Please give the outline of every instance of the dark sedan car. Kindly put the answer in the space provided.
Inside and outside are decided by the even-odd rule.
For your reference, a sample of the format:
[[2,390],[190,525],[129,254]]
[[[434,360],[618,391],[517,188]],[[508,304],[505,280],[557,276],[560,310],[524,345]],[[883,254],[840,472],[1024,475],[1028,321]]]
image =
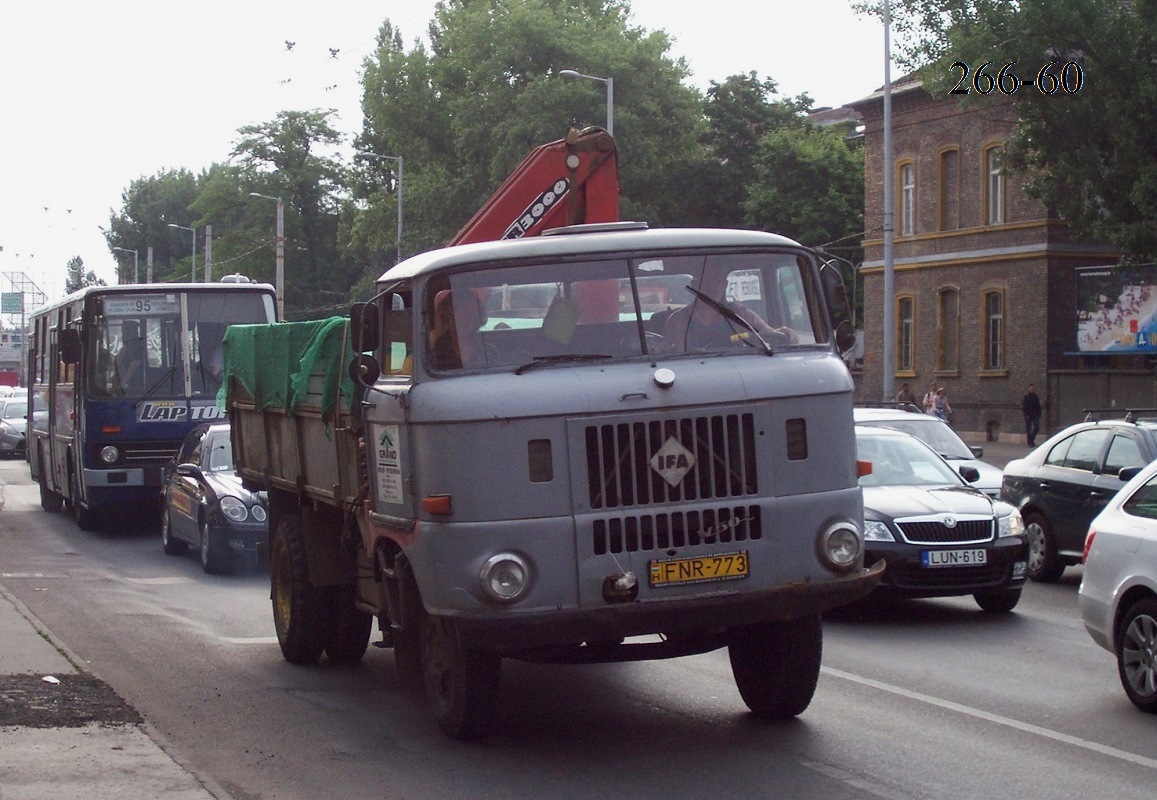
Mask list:
[[1025,457],[1008,463],[1004,469],[1001,497],[1018,508],[1024,520],[1029,540],[1029,577],[1039,582],[1056,582],[1068,565],[1080,564],[1086,535],[1091,521],[1137,471],[1157,457],[1157,422],[1114,419],[1078,423],[1053,436]]
[[924,442],[908,434],[888,428],[856,426],[858,460],[871,462],[871,473],[860,477],[865,509],[865,564],[885,559],[887,567],[875,596],[932,597],[971,595],[984,611],[1008,612],[1018,604],[1026,577],[1027,542],[1019,513],[1013,507],[974,488],[966,480],[975,477],[975,468],[960,467],[960,474]]
[[191,544],[198,549],[202,568],[209,573],[229,572],[242,561],[255,564],[257,546],[267,538],[267,516],[264,497],[244,488],[239,477],[234,473],[229,424],[201,424],[189,433],[173,461],[167,468],[163,489],[162,542],[164,553],[181,556]]

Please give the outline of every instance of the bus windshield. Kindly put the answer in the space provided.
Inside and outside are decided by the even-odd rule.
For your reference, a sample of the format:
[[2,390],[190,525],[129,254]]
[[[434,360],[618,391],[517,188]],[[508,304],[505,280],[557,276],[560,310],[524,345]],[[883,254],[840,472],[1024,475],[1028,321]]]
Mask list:
[[116,293],[98,297],[91,311],[88,344],[92,368],[87,370],[89,394],[94,397],[172,397],[215,396],[221,384],[221,344],[226,328],[231,324],[269,321],[268,297],[258,293],[237,293],[151,290],[138,293]]

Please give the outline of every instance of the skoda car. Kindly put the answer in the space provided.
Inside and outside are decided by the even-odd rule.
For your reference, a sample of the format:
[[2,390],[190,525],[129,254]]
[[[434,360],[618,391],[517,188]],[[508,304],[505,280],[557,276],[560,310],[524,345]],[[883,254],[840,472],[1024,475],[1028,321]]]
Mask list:
[[953,468],[937,452],[915,437],[893,429],[858,425],[855,432],[861,466],[865,521],[865,564],[884,559],[887,566],[881,583],[875,588],[876,597],[935,597],[972,595],[983,611],[1010,612],[1019,601],[1026,578],[1028,544],[1020,514],[1013,507],[970,486],[969,479],[976,480],[974,467]]
[[936,417],[923,413],[914,406],[908,406],[914,411],[902,410],[896,408],[858,407],[853,410],[856,424],[894,428],[919,438],[935,450],[956,469],[965,466],[975,468],[980,476],[971,484],[993,498],[999,496],[1002,483],[1002,470],[981,460],[984,451],[981,447],[968,445],[947,423]]
[[208,423],[197,426],[187,436],[173,461],[166,467],[162,502],[162,544],[165,554],[183,555],[191,545],[197,549],[202,567],[208,573],[230,572],[241,563],[255,563],[257,546],[267,538],[267,514],[264,493],[253,493],[244,488],[240,479],[234,472],[229,423]]

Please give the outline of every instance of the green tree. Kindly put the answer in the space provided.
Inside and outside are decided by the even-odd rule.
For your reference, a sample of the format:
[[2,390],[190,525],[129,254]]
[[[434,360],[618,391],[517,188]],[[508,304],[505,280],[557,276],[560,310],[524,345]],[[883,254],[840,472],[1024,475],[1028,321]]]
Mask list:
[[[854,248],[863,229],[864,166],[862,147],[849,145],[842,129],[817,127],[805,123],[797,125],[786,125],[768,134],[759,140],[757,153],[754,158],[743,204],[744,223],[748,226],[780,233],[808,245],[818,246],[838,242]],[[854,261],[856,253],[845,250],[839,253]]]
[[82,257],[75,256],[67,262],[66,268],[65,293],[70,294],[88,286],[105,286],[105,281],[97,277],[92,270],[85,272]]
[[[232,179],[250,187],[249,191],[283,199],[285,232],[284,297],[287,318],[308,318],[327,314],[346,305],[349,289],[358,270],[342,260],[337,241],[341,196],[346,193],[347,176],[336,151],[344,137],[330,124],[335,110],[281,111],[273,121],[241,128],[231,156],[238,159],[239,173],[220,172],[210,188],[217,193]],[[232,203],[231,199],[218,197],[215,203],[206,197],[204,211]]]
[[[906,66],[917,68],[930,92],[944,94],[962,75],[956,61],[969,67],[967,103],[985,103],[1005,96],[998,88],[982,97],[971,82],[982,64],[991,63],[985,74],[996,75],[1005,64],[1016,61],[1011,70],[1021,79],[1044,80],[1038,87],[1020,86],[1010,96],[1019,126],[1007,149],[1006,166],[1027,174],[1029,195],[1045,203],[1083,236],[1113,242],[1131,261],[1157,258],[1157,69],[1157,0],[1022,0],[1016,3],[983,0],[900,0],[894,4],[901,56]],[[1058,79],[1067,64],[1079,65],[1085,81],[1076,92],[1076,67],[1067,67],[1067,87],[1037,73],[1050,62],[1056,62],[1048,74]]]
[[[686,64],[667,55],[671,43],[665,33],[644,31],[628,24],[629,5],[618,0],[448,0],[438,4],[430,29],[430,49],[417,42],[408,52],[389,21],[381,27],[376,54],[367,61],[363,82],[364,127],[358,141],[359,150],[404,158],[405,253],[410,254],[448,241],[534,147],[562,137],[570,126],[605,125],[605,86],[586,80],[569,81],[558,75],[563,68],[615,79],[614,125],[619,147],[621,216],[664,225],[679,217],[690,193],[676,181],[686,163],[699,157],[697,136],[702,127],[701,94],[682,83],[688,74]],[[366,162],[357,192],[370,223],[350,222],[348,235],[361,240],[363,248],[384,251],[393,244],[389,220],[396,188],[390,163]]]
[[[132,181],[122,194],[122,210],[111,214],[105,237],[111,253],[114,246],[137,251],[141,273],[139,278],[144,282],[148,248],[154,247],[154,281],[187,280],[189,274],[190,238],[188,232],[170,230],[169,223],[193,227],[194,220],[190,208],[198,193],[198,179],[188,169],[162,170],[152,177],[142,177]],[[179,239],[176,233],[185,233]]]

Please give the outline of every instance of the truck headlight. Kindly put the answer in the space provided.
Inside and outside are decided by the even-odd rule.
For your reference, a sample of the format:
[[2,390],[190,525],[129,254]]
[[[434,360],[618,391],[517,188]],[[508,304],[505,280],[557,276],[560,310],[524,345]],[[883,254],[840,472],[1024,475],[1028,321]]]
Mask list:
[[530,584],[530,569],[525,559],[513,553],[502,553],[493,556],[484,563],[480,573],[481,586],[485,595],[490,599],[503,604],[513,603],[524,595]]
[[840,572],[851,571],[859,561],[862,551],[862,545],[859,532],[855,526],[846,522],[841,522],[829,526],[821,535],[819,541],[819,554],[821,558],[830,569]]
[[100,459],[106,464],[114,464],[120,459],[120,453],[117,447],[110,445],[103,447],[100,451]]

